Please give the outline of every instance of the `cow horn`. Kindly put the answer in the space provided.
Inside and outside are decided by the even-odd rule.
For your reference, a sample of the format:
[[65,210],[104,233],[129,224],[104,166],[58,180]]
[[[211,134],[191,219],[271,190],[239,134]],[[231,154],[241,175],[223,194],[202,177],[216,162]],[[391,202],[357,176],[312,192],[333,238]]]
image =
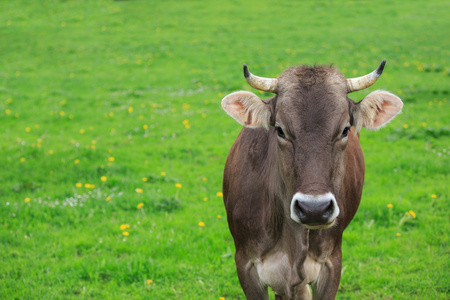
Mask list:
[[248,69],[246,64],[244,64],[243,67],[245,79],[246,79],[250,86],[256,89],[263,91],[274,93],[276,93],[277,87],[277,79],[275,78],[266,78],[257,76],[250,73]]
[[349,93],[361,90],[369,87],[373,84],[375,83],[382,73],[386,62],[386,59],[384,59],[376,70],[366,75],[360,77],[347,79],[347,93]]

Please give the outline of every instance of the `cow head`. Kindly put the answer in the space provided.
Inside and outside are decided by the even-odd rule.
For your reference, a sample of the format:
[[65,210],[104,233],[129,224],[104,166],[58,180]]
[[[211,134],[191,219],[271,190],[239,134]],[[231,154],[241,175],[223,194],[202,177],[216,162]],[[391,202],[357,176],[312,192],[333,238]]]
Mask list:
[[354,135],[363,127],[370,129],[377,129],[385,125],[401,111],[403,103],[397,96],[385,91],[374,91],[357,103],[347,97],[348,93],[366,88],[372,85],[382,73],[385,63],[384,59],[380,66],[370,74],[357,78],[347,79],[334,68],[322,66],[316,67],[301,66],[288,69],[275,79],[256,76],[249,72],[244,64],[244,75],[250,85],[256,89],[274,93],[274,97],[262,101],[259,97],[248,91],[235,92],[222,99],[222,106],[227,113],[245,127],[254,128],[263,127],[268,130],[269,138],[277,143],[277,152],[268,154],[276,156],[280,176],[292,197],[289,201],[283,204],[293,220],[311,229],[328,228],[334,224],[339,213],[338,196],[343,181],[345,170],[345,152],[350,134]]

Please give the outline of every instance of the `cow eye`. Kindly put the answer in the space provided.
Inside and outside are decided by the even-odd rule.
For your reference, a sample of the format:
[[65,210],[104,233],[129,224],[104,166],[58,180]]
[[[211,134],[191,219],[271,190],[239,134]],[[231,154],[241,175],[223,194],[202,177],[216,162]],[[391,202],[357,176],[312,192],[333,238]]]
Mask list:
[[342,134],[342,138],[344,138],[348,136],[348,132],[350,132],[350,128],[351,130],[350,126],[347,126],[344,130]]
[[277,132],[277,134],[280,138],[285,139],[286,137],[282,129],[280,128],[282,127],[276,126],[275,129]]

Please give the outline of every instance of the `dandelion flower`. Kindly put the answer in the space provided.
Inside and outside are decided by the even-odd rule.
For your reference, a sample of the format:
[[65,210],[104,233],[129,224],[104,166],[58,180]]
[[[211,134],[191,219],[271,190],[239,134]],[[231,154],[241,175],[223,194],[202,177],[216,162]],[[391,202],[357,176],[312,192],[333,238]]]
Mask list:
[[396,233],[396,237],[397,235],[398,237],[402,235],[400,233]]
[[403,128],[407,129],[409,126],[408,124],[403,124]]
[[205,177],[202,178],[203,181],[207,181],[207,178]]
[[79,133],[80,132],[82,134],[86,133],[85,132],[85,129],[80,129]]
[[138,193],[143,193],[143,189],[141,188],[137,188],[134,190]]
[[125,236],[129,236],[129,232],[124,231],[122,234]]
[[133,111],[133,107],[129,107],[128,110],[129,113],[131,114]]
[[182,188],[182,185],[180,183],[176,183],[175,186],[177,188]]
[[76,187],[79,188],[81,188],[83,186],[82,183],[76,183]]
[[143,203],[139,203],[137,206],[137,209],[141,209],[144,205]]
[[101,181],[107,181],[107,177],[106,176],[102,176],[101,179]]
[[411,210],[410,209],[409,214],[414,218],[416,218],[416,214]]
[[151,279],[149,279],[146,281],[147,285],[151,285],[153,282],[153,280]]
[[110,157],[109,156],[108,161],[111,162],[115,161],[114,157]]
[[162,176],[166,176],[166,173],[165,172],[161,172],[160,175]]
[[146,125],[143,125],[143,129],[145,130],[148,129],[148,125],[144,124]]
[[199,221],[198,226],[203,227],[205,226],[205,223],[204,222],[200,222]]
[[32,129],[28,127],[24,130],[27,132],[30,132],[31,130]]
[[24,198],[26,199],[24,200],[26,203],[30,202],[30,198],[26,197],[28,198]]
[[221,215],[217,215],[217,218],[220,219],[223,217]]
[[387,207],[389,208],[393,208],[393,205],[392,204],[388,204]]
[[219,197],[223,197],[223,193],[222,192],[218,192],[215,194]]
[[207,202],[205,201],[208,201],[208,199],[209,198],[205,197],[204,196],[203,201]]
[[54,151],[53,150],[49,150],[49,155],[53,155]]
[[79,159],[75,159],[74,162],[76,164],[77,164],[81,161]]
[[21,157],[20,159],[20,163],[21,161],[22,163],[26,161],[27,160],[23,157]]
[[5,112],[6,114],[10,114],[11,112],[11,110],[10,109],[6,109]]
[[127,230],[125,229],[129,228],[131,227],[127,224],[122,224],[120,227],[121,230]]
[[106,197],[105,201],[110,201],[111,199],[111,197],[109,196],[107,197]]
[[437,198],[437,195],[436,194],[432,194],[431,197],[433,198]]
[[148,181],[148,178],[147,177],[143,177],[142,180],[144,182]]
[[225,300],[225,297],[220,297],[219,300]]

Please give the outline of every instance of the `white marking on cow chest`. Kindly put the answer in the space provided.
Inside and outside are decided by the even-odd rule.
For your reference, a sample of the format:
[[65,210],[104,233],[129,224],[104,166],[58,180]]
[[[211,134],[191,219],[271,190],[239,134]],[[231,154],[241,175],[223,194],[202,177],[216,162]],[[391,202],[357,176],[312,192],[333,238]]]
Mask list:
[[264,285],[268,285],[273,289],[275,293],[278,291],[282,291],[285,289],[288,275],[290,273],[291,267],[288,257],[284,252],[279,251],[265,257],[263,262],[259,259],[257,259],[254,264],[255,264],[260,281]]
[[306,258],[303,266],[306,274],[306,281],[309,283],[316,280],[318,278],[320,270],[321,270],[322,264],[312,258],[308,255]]
[[[292,269],[295,268],[289,261],[287,254],[281,251],[278,251],[264,257],[263,262],[259,259],[254,261],[261,284],[265,286],[270,286],[276,294],[284,294],[287,283],[291,281]],[[306,276],[304,284],[313,282],[314,281],[318,281],[322,267],[325,262],[320,262],[308,255],[304,261],[303,268]]]

